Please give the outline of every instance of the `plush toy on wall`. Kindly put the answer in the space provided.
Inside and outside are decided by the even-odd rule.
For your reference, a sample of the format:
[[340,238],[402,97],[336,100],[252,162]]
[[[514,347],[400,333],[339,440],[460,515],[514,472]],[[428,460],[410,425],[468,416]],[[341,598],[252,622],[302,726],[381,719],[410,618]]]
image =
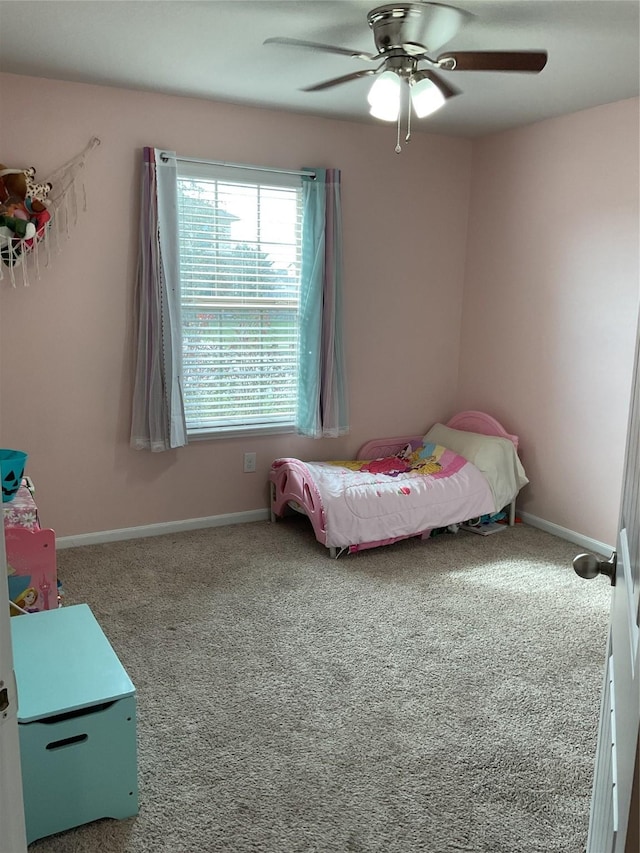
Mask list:
[[27,192],[27,182],[25,170],[9,168],[0,163],[0,203],[6,204],[9,199],[25,199]]
[[[0,164],[0,215],[2,219],[0,226],[0,256],[6,265],[12,266],[18,263],[23,251],[22,241],[27,235],[27,225],[31,224],[26,204],[26,196],[27,184],[25,171],[20,169],[13,169]],[[28,234],[31,239],[34,233]],[[19,233],[24,230],[24,234]]]
[[42,208],[46,207],[48,197],[53,187],[51,183],[36,183],[35,178],[36,171],[35,167],[30,167],[23,171],[25,178],[26,189],[25,196],[33,202],[37,201]]
[[[0,215],[7,217],[0,225],[0,261],[0,284],[4,278],[9,266],[8,277],[13,288],[20,279],[25,287],[29,285],[30,271],[39,279],[41,274],[49,265],[53,248],[56,253],[60,252],[60,237],[70,238],[71,228],[76,225],[79,210],[86,211],[86,194],[83,178],[85,165],[89,152],[100,144],[99,138],[93,136],[84,148],[64,164],[48,174],[46,181],[39,180],[34,166],[16,168],[14,163],[10,167],[0,164]],[[22,220],[35,227],[35,231],[18,223],[14,220]]]
[[17,237],[21,239],[32,238],[36,235],[36,226],[32,222],[16,217],[0,213],[0,234],[7,237]]
[[52,188],[50,183],[36,183],[35,178],[36,171],[33,166],[26,169],[13,169],[0,164],[0,256],[6,265],[13,266],[19,262],[24,251],[28,251],[34,246],[34,241],[42,238],[51,219],[47,198]]

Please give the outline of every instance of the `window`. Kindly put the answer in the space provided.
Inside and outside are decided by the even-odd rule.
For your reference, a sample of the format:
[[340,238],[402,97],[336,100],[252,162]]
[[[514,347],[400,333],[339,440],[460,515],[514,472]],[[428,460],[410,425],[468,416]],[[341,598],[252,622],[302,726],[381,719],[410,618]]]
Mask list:
[[182,329],[183,391],[188,436],[293,430],[298,390],[299,363],[300,281],[302,242],[302,184],[299,176],[203,164],[178,163],[177,182]]
[[313,438],[336,437],[349,432],[347,388],[342,337],[342,232],[340,170],[315,168],[294,173],[176,158],[175,153],[144,147],[136,302],[138,324],[131,432],[131,447],[161,451],[186,446],[188,437],[214,437],[266,432],[293,432]]

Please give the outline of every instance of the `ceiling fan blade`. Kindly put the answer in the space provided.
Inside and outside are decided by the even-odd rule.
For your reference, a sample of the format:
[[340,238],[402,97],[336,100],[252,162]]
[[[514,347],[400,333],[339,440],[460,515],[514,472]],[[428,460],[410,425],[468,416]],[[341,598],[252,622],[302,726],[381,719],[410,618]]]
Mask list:
[[265,40],[262,44],[277,44],[296,47],[300,47],[325,52],[337,54],[365,60],[371,60],[379,58],[369,53],[362,52],[352,49],[297,39],[282,37],[273,37]]
[[437,59],[437,64],[443,71],[486,71],[539,73],[545,67],[547,60],[547,51],[467,51],[449,52],[440,55]]
[[307,92],[320,91],[367,76],[371,76],[377,74],[383,66],[377,69],[365,69],[336,78],[331,79],[311,86],[302,88],[302,90]]

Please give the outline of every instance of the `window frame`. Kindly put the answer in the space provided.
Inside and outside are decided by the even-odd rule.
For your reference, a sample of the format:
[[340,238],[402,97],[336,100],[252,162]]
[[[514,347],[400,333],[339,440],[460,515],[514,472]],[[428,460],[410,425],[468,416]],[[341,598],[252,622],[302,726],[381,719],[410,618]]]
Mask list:
[[[299,347],[301,315],[300,297],[301,293],[303,186],[301,173],[291,172],[281,172],[257,168],[232,166],[224,164],[192,162],[178,162],[177,173],[178,195],[180,199],[180,181],[219,181],[225,183],[294,190],[296,198],[296,239],[295,243],[297,274],[297,287],[295,313],[295,336]],[[183,361],[182,377],[183,395],[185,410],[186,429],[189,442],[195,441],[223,439],[247,436],[260,436],[296,433],[295,410],[299,385],[299,348],[296,352],[296,383],[290,399],[294,409],[287,421],[275,422],[251,423],[250,419],[243,423],[216,426],[211,424],[196,425],[197,420],[189,416],[189,410],[184,389],[185,369]],[[185,352],[184,339],[185,327],[183,317],[185,303],[182,273],[180,279],[180,309],[181,351],[183,358]],[[180,203],[177,213],[180,237]],[[242,306],[242,297],[238,297],[238,305]]]

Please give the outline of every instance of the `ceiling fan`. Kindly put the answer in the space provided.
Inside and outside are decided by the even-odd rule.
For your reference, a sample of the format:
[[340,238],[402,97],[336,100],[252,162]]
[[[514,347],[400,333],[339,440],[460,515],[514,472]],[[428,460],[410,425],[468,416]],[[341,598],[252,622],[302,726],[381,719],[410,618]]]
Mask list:
[[366,77],[376,77],[368,95],[371,115],[383,120],[400,122],[403,81],[408,84],[411,104],[418,118],[430,115],[461,92],[438,72],[473,71],[538,73],[546,66],[547,51],[449,51],[433,56],[434,52],[448,42],[471,16],[468,12],[438,3],[415,2],[411,3],[392,3],[377,7],[368,13],[367,20],[372,31],[376,49],[374,53],[286,37],[267,38],[263,44],[280,44],[347,56],[372,63],[380,63],[374,68],[366,68],[302,88],[305,92],[317,92]]

